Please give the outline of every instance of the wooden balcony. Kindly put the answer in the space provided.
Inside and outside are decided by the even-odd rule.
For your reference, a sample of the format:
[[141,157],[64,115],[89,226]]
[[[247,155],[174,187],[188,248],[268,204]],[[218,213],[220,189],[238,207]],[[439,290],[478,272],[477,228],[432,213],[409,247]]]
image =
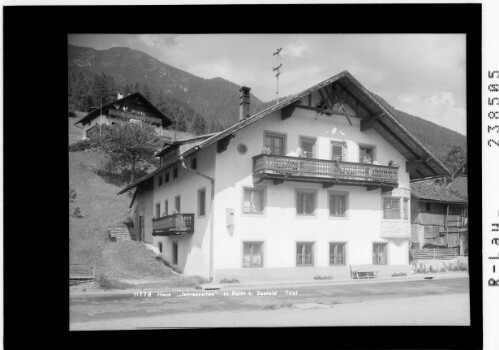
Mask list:
[[194,214],[173,214],[157,218],[152,218],[153,228],[152,236],[162,236],[179,235],[185,233],[194,233]]
[[253,175],[261,180],[266,179],[273,179],[275,185],[284,181],[315,182],[322,183],[325,188],[336,184],[341,185],[354,185],[367,186],[369,190],[379,188],[386,190],[390,190],[398,186],[398,167],[393,167],[361,163],[357,163],[316,159],[261,154],[253,157]]
[[144,115],[136,113],[126,111],[111,109],[109,109],[108,113],[110,117],[114,117],[119,119],[128,120],[132,119],[141,120],[149,123],[161,125],[161,119],[147,115]]
[[440,226],[446,228],[460,228],[464,226],[467,222],[467,218],[461,215],[450,215],[434,213],[418,212],[414,217],[412,221],[413,224],[427,225]]

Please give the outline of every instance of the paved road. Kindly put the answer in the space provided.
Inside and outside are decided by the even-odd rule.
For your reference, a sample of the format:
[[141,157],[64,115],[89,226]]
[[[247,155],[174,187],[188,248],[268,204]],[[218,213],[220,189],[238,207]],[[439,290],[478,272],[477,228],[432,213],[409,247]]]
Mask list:
[[131,294],[127,296],[81,297],[71,299],[70,307],[71,329],[130,329],[140,327],[176,327],[245,326],[340,325],[386,325],[395,324],[406,325],[419,324],[462,325],[469,324],[469,282],[467,278],[441,280],[421,280],[385,283],[359,283],[347,285],[311,286],[292,288],[270,288],[246,290],[231,290],[207,291],[164,293],[151,292],[151,296],[135,296]]

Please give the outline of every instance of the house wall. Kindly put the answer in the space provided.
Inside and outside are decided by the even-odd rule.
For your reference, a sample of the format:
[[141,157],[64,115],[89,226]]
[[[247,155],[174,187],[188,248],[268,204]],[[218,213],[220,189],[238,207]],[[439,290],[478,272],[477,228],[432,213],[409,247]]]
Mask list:
[[153,215],[153,193],[152,189],[147,191],[141,191],[137,196],[134,203],[133,212],[135,235],[137,240],[139,236],[138,228],[139,228],[139,220],[138,216],[140,215],[144,217],[144,236],[140,239],[146,243],[153,244],[152,229],[152,223],[151,218]]
[[[264,130],[286,134],[286,156],[297,156],[299,152],[299,136],[317,137],[316,158],[331,159],[331,140],[345,141],[347,145],[346,161],[358,162],[359,143],[375,146],[376,159],[380,165],[387,165],[391,159],[399,164],[399,187],[394,195],[410,198],[409,185],[409,175],[405,169],[405,158],[373,129],[364,132],[360,132],[360,119],[352,118],[352,127],[344,116],[317,116],[312,112],[296,109],[291,118],[282,121],[278,111],[236,133],[225,152],[216,155],[215,240],[215,279],[219,280],[225,276],[238,276],[242,278],[258,275],[258,271],[272,271],[271,278],[301,274],[337,271],[344,274],[346,267],[329,267],[329,242],[346,242],[347,264],[372,264],[372,242],[386,242],[388,246],[388,266],[408,267],[408,239],[410,235],[410,220],[383,220],[383,197],[392,194],[382,194],[380,189],[368,191],[363,186],[336,186],[324,190],[320,184],[286,182],[276,185],[267,180],[257,185],[265,188],[267,204],[263,215],[248,216],[242,213],[243,187],[253,187],[252,157],[260,154],[264,144]],[[317,206],[316,215],[312,217],[301,217],[296,215],[295,198],[296,189],[313,189],[317,191]],[[242,268],[242,251],[244,241],[264,242],[264,268]],[[327,190],[348,192],[348,205],[347,218],[329,218],[328,213]],[[314,242],[315,267],[296,267],[296,242]],[[239,143],[247,144],[248,152],[241,156],[236,149]],[[395,230],[399,238],[389,239],[383,234]],[[233,226],[228,224],[233,216]]]
[[[174,213],[176,195],[181,195],[181,214],[195,214],[194,233],[187,233],[177,236],[153,236],[154,245],[158,246],[159,241],[163,243],[162,257],[186,275],[197,275],[208,277],[209,273],[209,223],[211,206],[210,199],[211,184],[209,180],[186,170],[179,163],[154,177],[154,195],[152,201],[154,208],[157,202],[161,205],[161,216]],[[197,171],[212,177],[215,175],[215,145],[197,154]],[[198,212],[198,189],[206,188],[206,215],[199,217]],[[173,264],[173,241],[178,243],[178,264]],[[168,183],[164,184],[164,176],[165,172],[170,172],[170,179]],[[173,171],[174,167],[178,167],[178,177],[173,179]],[[191,158],[186,158],[185,163],[190,168]],[[165,200],[168,200],[168,213],[165,213]],[[159,187],[159,176],[163,176],[163,184]],[[152,217],[147,220],[152,223]]]
[[[114,122],[117,122],[122,121],[118,119],[113,117],[109,117],[105,115],[101,115],[91,120],[89,124],[88,123],[82,126],[82,139],[86,139],[87,137],[87,133],[86,135],[87,130],[91,128],[93,126],[98,124],[103,125],[110,125]],[[166,129],[161,126],[155,125],[154,125],[156,133],[160,134]],[[159,117],[158,120],[160,121]]]

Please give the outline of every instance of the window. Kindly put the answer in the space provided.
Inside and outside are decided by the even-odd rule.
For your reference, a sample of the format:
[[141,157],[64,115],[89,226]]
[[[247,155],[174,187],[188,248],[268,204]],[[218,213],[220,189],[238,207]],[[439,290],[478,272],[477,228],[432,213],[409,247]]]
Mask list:
[[409,202],[409,199],[407,198],[403,198],[403,219],[408,219]]
[[297,244],[297,253],[296,257],[297,261],[297,266],[313,266],[314,263],[313,258],[313,243],[306,243],[300,242],[298,243]]
[[161,186],[163,182],[163,176],[161,173],[158,178],[158,186]]
[[165,183],[169,182],[169,174],[171,173],[167,172],[165,175]]
[[160,218],[161,217],[160,212],[161,206],[160,208],[160,203],[156,203],[155,210],[155,214],[156,218]]
[[371,163],[375,160],[374,147],[372,146],[361,145],[360,147],[359,145],[359,163]]
[[264,188],[245,188],[243,198],[243,213],[250,214],[262,214],[264,210]]
[[337,216],[342,217],[346,216],[347,204],[347,194],[337,193],[329,193],[329,215],[332,216]]
[[173,177],[174,179],[178,177],[178,167],[175,167],[173,170]]
[[177,242],[173,242],[172,245],[172,263],[175,265],[179,264],[178,263],[178,244]]
[[258,267],[263,267],[263,243],[245,242],[243,244],[243,268]]
[[162,242],[158,242],[158,249],[161,254],[162,252],[162,246],[163,248]]
[[302,152],[301,157],[310,158],[315,158],[315,153],[316,139],[310,138],[301,137],[300,140],[300,145]]
[[297,191],[296,198],[296,204],[297,214],[302,215],[314,215],[316,207],[316,192],[308,191]]
[[384,219],[400,219],[400,198],[394,197],[392,198],[384,198]]
[[169,210],[168,205],[168,200],[165,200],[165,212],[164,210],[165,215],[168,215],[168,208]]
[[175,207],[176,213],[181,213],[181,196],[179,195],[175,197]]
[[271,154],[274,155],[284,155],[285,153],[285,135],[265,132],[265,147],[270,149]]
[[199,190],[198,191],[198,216],[202,216],[206,215],[206,191],[205,189],[201,189]]
[[430,212],[431,210],[431,206],[429,202],[426,202],[425,205],[425,210],[426,212]]
[[193,158],[192,160],[191,158],[191,168],[193,169],[197,169],[197,158]]
[[346,263],[345,246],[347,245],[344,243],[330,243],[330,251],[329,253],[330,265],[345,265]]
[[386,265],[387,263],[387,244],[385,243],[374,243],[373,246],[373,264],[376,265]]
[[341,142],[332,142],[332,160],[343,161],[347,160],[346,159],[345,154],[346,144]]

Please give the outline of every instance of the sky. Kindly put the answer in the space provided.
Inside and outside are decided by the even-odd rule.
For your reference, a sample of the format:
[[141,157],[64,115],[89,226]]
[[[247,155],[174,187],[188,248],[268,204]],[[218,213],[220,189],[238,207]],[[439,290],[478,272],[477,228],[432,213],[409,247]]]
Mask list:
[[[282,63],[279,79],[279,96],[285,96],[301,91],[346,69],[369,90],[382,97],[397,109],[412,114],[466,135],[466,38],[464,34],[194,34],[190,35],[164,34],[72,34],[67,38],[70,44],[102,50],[112,47],[128,47],[142,51],[165,63],[203,78],[221,77],[237,84],[251,87],[251,92],[265,102],[276,97],[276,76],[272,69]],[[272,55],[278,48],[282,48],[280,55]]]

